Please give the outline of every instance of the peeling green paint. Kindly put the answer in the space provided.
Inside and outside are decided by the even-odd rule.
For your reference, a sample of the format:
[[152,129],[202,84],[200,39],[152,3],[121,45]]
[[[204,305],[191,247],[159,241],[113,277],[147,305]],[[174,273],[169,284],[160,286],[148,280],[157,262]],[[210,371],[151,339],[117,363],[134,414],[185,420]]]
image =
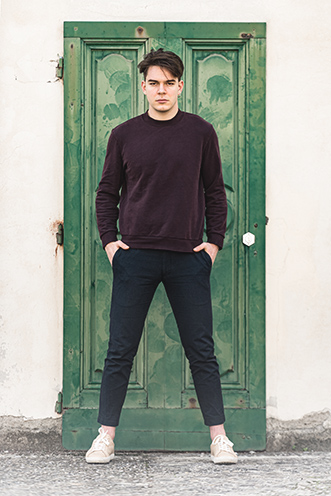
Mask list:
[[210,93],[210,99],[209,101],[211,105],[213,102],[217,103],[218,101],[223,102],[229,99],[232,95],[233,86],[231,82],[224,76],[220,75],[214,75],[208,79],[207,84],[207,89]]

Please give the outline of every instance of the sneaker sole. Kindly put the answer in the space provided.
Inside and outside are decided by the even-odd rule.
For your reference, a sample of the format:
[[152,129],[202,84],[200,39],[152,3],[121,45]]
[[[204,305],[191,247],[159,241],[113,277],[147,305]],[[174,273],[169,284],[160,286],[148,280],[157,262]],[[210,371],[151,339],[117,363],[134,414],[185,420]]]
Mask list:
[[221,457],[217,457],[211,456],[211,460],[216,464],[236,464],[237,462],[237,458],[231,457],[224,457],[226,456]]
[[105,464],[109,463],[113,458],[114,460],[115,455],[113,454],[108,457],[98,458],[85,458],[86,462],[92,464]]

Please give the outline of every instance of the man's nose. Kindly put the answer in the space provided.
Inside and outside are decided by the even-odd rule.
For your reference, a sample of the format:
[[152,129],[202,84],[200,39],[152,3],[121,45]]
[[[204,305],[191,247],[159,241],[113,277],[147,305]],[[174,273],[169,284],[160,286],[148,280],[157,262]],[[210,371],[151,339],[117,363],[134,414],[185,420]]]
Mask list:
[[159,93],[164,93],[165,91],[165,87],[162,82],[161,84],[160,82],[159,89]]

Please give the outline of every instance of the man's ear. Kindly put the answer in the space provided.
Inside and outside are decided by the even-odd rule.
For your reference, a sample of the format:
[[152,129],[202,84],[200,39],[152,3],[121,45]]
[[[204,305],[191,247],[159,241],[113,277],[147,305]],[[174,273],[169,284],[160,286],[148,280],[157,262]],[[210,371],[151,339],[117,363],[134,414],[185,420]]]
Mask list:
[[178,94],[180,95],[183,89],[184,83],[183,79],[182,81],[181,79],[178,84],[179,86],[179,92]]
[[146,95],[146,82],[144,79],[141,83],[141,87],[144,94]]

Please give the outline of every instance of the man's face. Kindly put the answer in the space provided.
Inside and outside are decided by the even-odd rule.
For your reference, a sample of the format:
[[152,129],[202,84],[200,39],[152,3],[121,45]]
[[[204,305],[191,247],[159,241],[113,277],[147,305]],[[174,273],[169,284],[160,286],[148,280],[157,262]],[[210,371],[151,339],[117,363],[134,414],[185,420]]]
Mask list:
[[149,103],[149,113],[150,117],[160,120],[168,120],[175,116],[178,110],[178,97],[181,93],[183,88],[183,81],[179,81],[167,70],[158,66],[151,66],[148,71],[146,80],[142,82],[142,89]]

